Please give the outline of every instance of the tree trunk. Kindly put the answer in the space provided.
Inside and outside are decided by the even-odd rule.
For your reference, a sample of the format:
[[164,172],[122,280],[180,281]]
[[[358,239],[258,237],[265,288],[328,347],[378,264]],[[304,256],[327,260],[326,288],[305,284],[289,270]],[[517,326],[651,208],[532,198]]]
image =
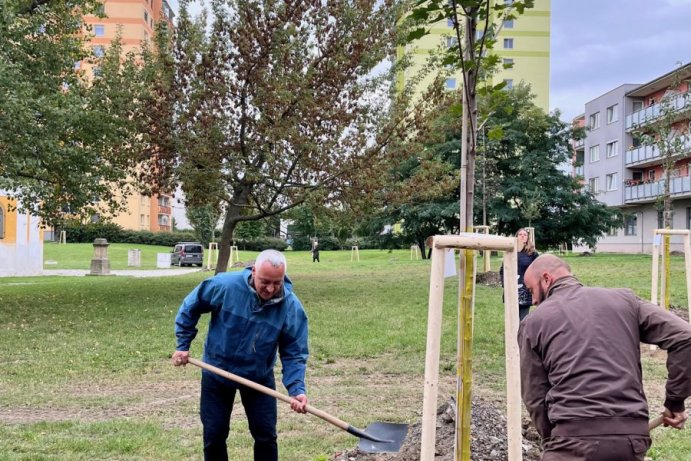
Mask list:
[[226,213],[226,218],[225,216],[222,232],[218,258],[215,274],[218,274],[227,271],[230,254],[230,248],[234,231],[238,221],[237,218],[237,210],[233,210],[234,207],[230,207]]

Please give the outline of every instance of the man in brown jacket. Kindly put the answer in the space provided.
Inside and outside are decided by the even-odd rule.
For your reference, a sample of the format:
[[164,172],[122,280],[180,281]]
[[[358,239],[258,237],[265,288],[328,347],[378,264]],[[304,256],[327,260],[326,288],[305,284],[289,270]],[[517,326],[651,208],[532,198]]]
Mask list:
[[687,418],[684,402],[691,394],[691,326],[677,316],[637,297],[630,290],[585,287],[572,275],[569,266],[554,255],[543,255],[536,259],[525,273],[524,280],[532,295],[533,303],[540,306],[520,324],[518,337],[521,359],[522,397],[535,427],[543,439],[543,461],[642,461],[651,443],[648,427],[648,407],[643,387],[640,357],[640,342],[654,344],[666,350],[668,375],[664,416],[664,424],[681,430]]

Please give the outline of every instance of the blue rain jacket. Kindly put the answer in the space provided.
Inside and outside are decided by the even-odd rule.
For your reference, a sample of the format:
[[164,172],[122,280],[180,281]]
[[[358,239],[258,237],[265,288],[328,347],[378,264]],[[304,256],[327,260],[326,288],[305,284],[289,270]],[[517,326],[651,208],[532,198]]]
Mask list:
[[306,314],[301,303],[292,291],[292,282],[285,276],[282,296],[266,301],[261,300],[250,283],[251,269],[247,268],[240,272],[223,273],[206,280],[196,287],[184,300],[175,319],[175,332],[177,339],[177,350],[187,351],[198,331],[196,327],[201,315],[207,313],[211,314],[203,358],[205,362],[259,383],[273,382],[273,370],[278,350],[283,368],[283,383],[290,396],[306,394],[305,373],[308,354],[308,326]]

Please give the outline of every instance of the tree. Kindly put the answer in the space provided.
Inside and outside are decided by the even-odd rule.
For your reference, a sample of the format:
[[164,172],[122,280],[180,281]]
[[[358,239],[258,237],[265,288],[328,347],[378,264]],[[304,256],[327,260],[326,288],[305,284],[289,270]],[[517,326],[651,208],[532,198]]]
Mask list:
[[[124,106],[116,103],[133,99],[122,94],[123,89],[104,85],[91,85],[82,72],[74,69],[85,61],[100,62],[86,45],[88,38],[83,33],[84,26],[82,14],[97,14],[100,4],[97,0],[43,1],[8,0],[4,2],[0,22],[0,107],[0,188],[18,200],[20,207],[42,217],[49,224],[57,224],[66,212],[73,216],[87,216],[99,207],[116,210],[124,204],[123,199],[131,188],[128,178],[136,169],[123,147],[131,137],[130,120]],[[118,72],[128,72],[118,62]],[[122,191],[120,195],[113,195],[112,190]]]
[[501,129],[487,141],[486,154],[494,162],[498,193],[489,201],[488,212],[497,232],[510,235],[527,222],[535,227],[541,247],[556,246],[562,243],[583,243],[593,247],[600,236],[621,223],[617,211],[597,201],[589,191],[583,189],[578,181],[559,169],[570,157],[571,127],[560,120],[558,112],[550,115],[546,114],[531,102],[530,88],[525,85],[520,85],[510,91],[505,92],[506,100],[502,106],[493,105],[495,110],[489,124],[494,129]]
[[327,203],[342,203],[346,196],[372,187],[370,179],[376,175],[394,131],[406,118],[401,114],[388,124],[381,122],[387,113],[386,88],[387,75],[373,76],[372,69],[394,52],[398,5],[396,1],[330,2],[216,1],[211,4],[212,31],[206,35],[202,21],[191,19],[183,1],[179,18],[176,43],[176,132],[181,143],[175,155],[168,158],[190,203],[201,203],[210,198],[223,204],[224,216],[217,272],[226,271],[230,244],[237,223],[276,215],[308,201]]

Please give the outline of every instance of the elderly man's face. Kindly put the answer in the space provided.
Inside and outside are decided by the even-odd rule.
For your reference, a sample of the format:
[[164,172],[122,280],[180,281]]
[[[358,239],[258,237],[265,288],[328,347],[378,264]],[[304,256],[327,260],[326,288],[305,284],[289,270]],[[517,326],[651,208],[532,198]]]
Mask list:
[[258,295],[263,301],[267,301],[276,295],[282,288],[285,271],[285,266],[274,267],[269,261],[265,261],[260,267],[254,266],[252,270],[254,282],[254,287]]

